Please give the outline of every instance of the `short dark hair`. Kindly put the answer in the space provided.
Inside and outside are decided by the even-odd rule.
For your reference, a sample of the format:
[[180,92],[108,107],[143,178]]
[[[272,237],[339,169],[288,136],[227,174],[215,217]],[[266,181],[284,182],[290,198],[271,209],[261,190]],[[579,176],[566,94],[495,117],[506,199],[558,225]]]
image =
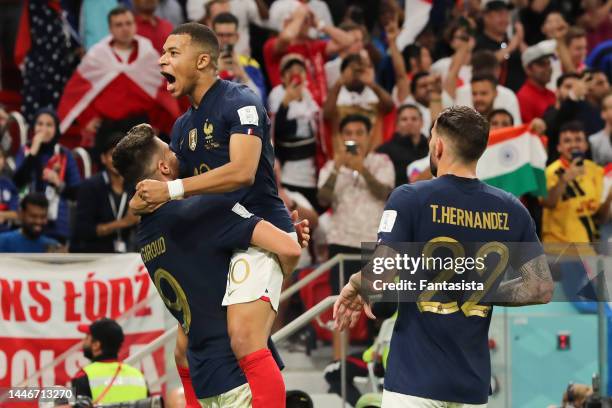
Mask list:
[[357,62],[361,63],[362,59],[360,55],[358,54],[350,54],[341,60],[340,72],[344,72],[347,67],[351,64],[355,62]]
[[499,109],[493,109],[487,116],[487,118],[490,122],[495,115],[499,115],[502,114],[508,116],[510,119],[511,125],[514,125],[514,118],[511,113],[507,110],[502,108],[497,108]]
[[409,103],[408,103],[400,106],[397,110],[396,116],[399,117],[404,110],[409,109],[415,110],[422,119],[422,114],[418,107],[416,105]]
[[580,75],[579,75],[575,73],[568,73],[560,75],[556,82],[556,87],[559,88],[561,87],[566,80],[572,78],[576,79],[580,79]]
[[147,124],[141,124],[132,128],[122,140],[117,145],[112,155],[113,165],[123,178],[127,186],[134,186],[140,181],[149,176],[151,160],[155,157],[157,146],[155,142],[155,134],[151,126]]
[[479,159],[487,147],[489,132],[489,122],[482,115],[472,108],[465,106],[453,106],[442,111],[438,117],[435,123],[436,132],[451,140],[455,151],[459,157],[466,163],[475,161]]
[[196,43],[209,53],[213,62],[213,66],[216,67],[219,54],[219,43],[214,31],[210,28],[202,24],[194,22],[190,22],[188,23],[180,24],[172,31],[170,35],[188,35],[191,37],[192,43]]
[[30,205],[42,208],[47,209],[49,205],[49,203],[46,197],[43,193],[38,192],[34,192],[26,195],[21,201],[20,206],[22,210],[26,210],[27,206]]
[[216,24],[234,24],[238,29],[239,25],[239,21],[237,17],[231,13],[227,12],[224,12],[219,14],[213,19],[212,23],[213,31]]
[[421,52],[424,47],[418,44],[414,43],[405,47],[402,51],[402,57],[403,57],[407,72],[412,72],[417,68],[412,66],[410,59],[413,58],[420,62],[421,58]]
[[490,72],[496,68],[500,65],[495,55],[492,51],[486,50],[480,50],[473,53],[471,58],[472,72],[478,72],[485,71]]
[[132,11],[128,8],[124,6],[120,5],[114,8],[108,13],[107,18],[108,25],[110,26],[112,18],[112,17],[120,15],[127,13],[132,13]]
[[358,30],[362,32],[363,36],[363,42],[365,43],[369,42],[369,34],[367,29],[364,25],[356,23],[352,21],[347,21],[342,23],[337,27],[346,32]]
[[581,121],[577,120],[571,120],[573,121],[569,121],[562,124],[559,130],[559,134],[566,132],[580,132],[585,133],[585,130],[583,125]]
[[475,74],[472,78],[470,82],[472,84],[476,82],[488,81],[492,84],[494,88],[497,86],[498,82],[497,78],[493,75],[488,73],[478,73],[480,74]]
[[414,95],[416,91],[417,85],[419,80],[430,75],[429,74],[428,72],[419,72],[414,75],[410,83],[410,90],[412,95]]
[[348,123],[360,122],[364,124],[366,128],[368,133],[371,131],[372,125],[371,121],[367,116],[360,114],[354,113],[356,114],[350,114],[344,117],[339,124],[339,129],[341,133]]

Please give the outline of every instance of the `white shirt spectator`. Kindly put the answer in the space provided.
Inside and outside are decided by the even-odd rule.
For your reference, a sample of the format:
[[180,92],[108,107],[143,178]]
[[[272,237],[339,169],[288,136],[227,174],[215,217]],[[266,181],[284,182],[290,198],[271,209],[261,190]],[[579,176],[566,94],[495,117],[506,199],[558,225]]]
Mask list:
[[[432,64],[430,71],[434,74],[440,74],[442,83],[446,80],[450,68],[451,62],[451,57],[446,57],[438,60]],[[469,65],[464,65],[460,68],[458,76],[464,84],[469,84],[471,80],[472,76],[472,67]]]
[[[238,30],[239,34],[239,40],[235,46],[236,53],[250,56],[250,43],[249,24],[253,23],[257,25],[263,25],[260,17],[255,0],[229,0],[231,12],[238,20],[239,24]],[[186,7],[188,20],[199,21],[205,17],[205,5],[208,0],[187,0]]]
[[328,89],[331,89],[341,76],[341,70],[342,58],[338,57],[325,63],[324,67],[326,76],[327,85]]
[[421,133],[426,136],[429,135],[431,123],[431,113],[429,108],[416,101],[412,95],[409,95],[402,103],[401,105],[408,104],[412,104],[416,106],[419,110],[421,114],[423,121],[423,125],[421,129]]
[[[338,172],[335,186],[330,227],[327,231],[327,243],[332,244],[360,248],[362,242],[375,242],[377,238],[377,229],[385,204],[384,200],[375,199],[369,191],[365,179],[360,174],[356,174],[350,169],[342,166]],[[395,179],[395,172],[393,164],[387,155],[373,152],[367,155],[364,160],[364,167],[382,183],[390,187],[394,187]],[[319,189],[323,186],[329,177],[334,167],[334,162],[330,159],[321,170],[319,177]]]
[[612,142],[611,144],[612,133],[606,127],[600,131],[589,136],[588,138],[591,149],[593,161],[602,166],[605,166],[612,162]]
[[[512,115],[515,126],[522,124],[518,100],[515,93],[511,90],[501,85],[497,85],[497,96],[493,103],[493,109],[505,109]],[[473,107],[471,84],[468,83],[456,89],[456,98],[454,102],[448,93],[443,92],[442,97],[442,103],[444,108],[456,105],[463,105]]]

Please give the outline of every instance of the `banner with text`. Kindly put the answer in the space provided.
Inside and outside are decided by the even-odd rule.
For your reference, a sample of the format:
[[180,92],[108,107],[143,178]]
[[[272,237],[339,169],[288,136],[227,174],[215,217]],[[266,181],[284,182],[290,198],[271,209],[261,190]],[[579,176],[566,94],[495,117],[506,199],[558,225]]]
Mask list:
[[[138,254],[109,255],[90,262],[52,263],[7,256],[0,257],[0,389],[20,386],[26,380],[42,369],[48,367],[37,380],[30,381],[24,385],[30,387],[46,387],[54,385],[64,385],[83,367],[89,363],[78,344],[85,336],[76,329],[79,323],[90,323],[102,317],[116,318],[124,330],[125,339],[119,358],[124,359],[149,343],[164,332],[164,307]],[[152,393],[161,392],[158,379],[166,374],[162,347],[142,360],[138,366],[144,373]],[[56,359],[73,347],[73,351],[63,361],[53,364]]]

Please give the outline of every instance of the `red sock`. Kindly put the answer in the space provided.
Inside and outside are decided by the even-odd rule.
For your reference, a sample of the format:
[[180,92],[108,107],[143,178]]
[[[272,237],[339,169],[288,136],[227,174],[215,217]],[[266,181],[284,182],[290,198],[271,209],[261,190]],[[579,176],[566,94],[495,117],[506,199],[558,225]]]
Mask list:
[[190,375],[188,367],[176,366],[184,389],[184,393],[186,401],[186,408],[201,408],[192,385],[192,381]]
[[286,404],[285,384],[280,371],[269,349],[265,348],[254,352],[240,359],[239,364],[243,371],[247,379],[252,395],[252,408],[285,408]]

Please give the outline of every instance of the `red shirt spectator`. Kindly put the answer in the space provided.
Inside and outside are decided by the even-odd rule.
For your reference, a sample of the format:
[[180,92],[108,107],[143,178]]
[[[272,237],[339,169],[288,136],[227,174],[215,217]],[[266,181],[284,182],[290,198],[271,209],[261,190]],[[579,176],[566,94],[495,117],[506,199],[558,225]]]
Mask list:
[[517,93],[523,123],[529,123],[535,118],[542,117],[548,107],[555,104],[556,100],[555,94],[545,87],[551,81],[552,72],[551,57],[554,53],[554,48],[551,48],[551,42],[543,41],[532,46],[526,49],[522,55],[522,63],[527,75],[527,79]]
[[517,97],[519,101],[521,115],[523,123],[529,123],[535,118],[542,117],[548,107],[555,104],[556,98],[554,93],[546,88],[536,84],[528,79],[523,85],[517,93]]
[[263,52],[266,68],[273,88],[281,83],[280,62],[283,56],[288,54],[295,53],[303,56],[306,63],[306,70],[308,81],[308,87],[315,101],[321,106],[326,96],[326,80],[324,66],[326,59],[326,51],[327,42],[323,40],[317,40],[294,44],[289,45],[283,54],[276,53],[275,49],[278,38],[274,37],[266,41]]
[[[293,52],[304,57],[307,62],[306,70],[309,84],[308,88],[316,102],[321,105],[326,98],[327,88],[324,65],[327,57],[350,47],[353,42],[353,35],[340,29],[330,26],[318,21],[308,6],[296,1],[292,8],[288,6],[286,15],[278,16],[284,28],[277,37],[269,39],[264,46],[264,57],[267,73],[273,88],[281,83],[280,62],[283,56]],[[316,29],[330,37],[331,41],[313,40],[309,37],[310,29]]]
[[155,49],[159,52],[161,52],[166,39],[173,30],[173,26],[169,21],[153,15],[149,16],[142,14],[135,15],[135,19],[137,26],[137,34],[149,39],[152,43]]

